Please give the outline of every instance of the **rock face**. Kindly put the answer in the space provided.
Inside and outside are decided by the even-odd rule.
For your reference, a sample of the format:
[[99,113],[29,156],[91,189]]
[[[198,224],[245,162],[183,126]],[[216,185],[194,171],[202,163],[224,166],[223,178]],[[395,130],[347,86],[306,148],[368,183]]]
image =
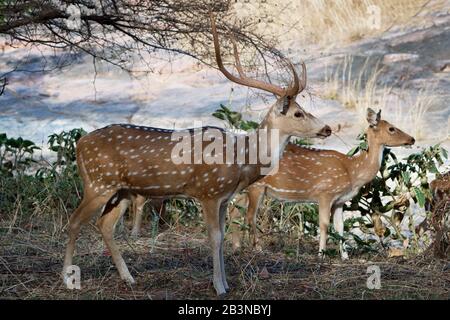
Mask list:
[[387,64],[404,61],[410,61],[417,60],[419,57],[420,56],[416,54],[400,53],[391,53],[393,54],[388,54],[384,55],[382,63]]
[[312,56],[309,65],[309,75],[313,84],[329,82],[330,94],[321,88],[318,93],[325,92],[326,96],[336,99],[344,105],[345,109],[354,111],[363,110],[369,104],[376,108],[382,108],[398,126],[416,137],[421,146],[442,142],[446,149],[450,144],[450,107],[449,103],[450,81],[450,13],[445,10],[441,12],[428,13],[420,18],[426,20],[424,24],[417,26],[414,19],[409,27],[393,29],[378,37],[369,38],[354,42],[350,45],[332,49],[327,53]]

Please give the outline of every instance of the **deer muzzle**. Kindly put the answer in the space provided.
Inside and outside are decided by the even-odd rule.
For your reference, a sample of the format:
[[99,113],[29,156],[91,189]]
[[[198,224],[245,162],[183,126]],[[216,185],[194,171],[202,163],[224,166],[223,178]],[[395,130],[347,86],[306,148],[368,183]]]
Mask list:
[[332,131],[332,129],[327,125],[325,125],[317,134],[318,137],[325,138],[331,135]]

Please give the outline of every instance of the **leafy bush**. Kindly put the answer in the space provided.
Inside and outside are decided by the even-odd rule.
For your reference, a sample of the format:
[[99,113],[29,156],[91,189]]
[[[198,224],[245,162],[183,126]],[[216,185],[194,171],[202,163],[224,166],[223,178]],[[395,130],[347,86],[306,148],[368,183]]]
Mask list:
[[[81,198],[82,188],[81,180],[77,172],[75,162],[75,151],[76,141],[86,132],[81,129],[74,129],[67,132],[63,131],[59,134],[54,134],[49,137],[49,146],[50,150],[57,152],[57,161],[51,164],[45,161],[35,161],[34,152],[40,149],[31,141],[20,138],[9,138],[4,134],[0,134],[0,212],[3,222],[9,221],[10,230],[15,225],[33,225],[37,224],[32,218],[37,215],[42,215],[47,218],[58,222],[53,229],[55,233],[60,231],[62,227],[62,213],[69,215],[77,206]],[[48,223],[47,219],[40,218],[39,222]]]
[[86,131],[81,128],[77,128],[69,131],[63,131],[57,135],[56,133],[49,136],[48,145],[49,143],[49,149],[57,153],[57,158],[56,165],[69,165],[74,163],[76,159],[76,143],[82,136],[86,135]]
[[[443,164],[443,159],[448,157],[447,151],[439,145],[435,145],[413,154],[400,161],[389,148],[385,148],[382,163],[379,172],[372,182],[362,187],[360,191],[344,209],[360,211],[363,216],[370,215],[371,221],[360,219],[347,223],[345,230],[348,231],[356,225],[360,227],[362,231],[374,227],[376,232],[381,238],[404,239],[400,231],[399,226],[411,205],[411,201],[417,204],[426,211],[426,204],[432,201],[432,196],[429,185],[428,177],[430,173],[438,173],[438,167]],[[360,144],[347,154],[351,156],[355,154],[360,150],[366,150],[368,146],[365,135],[359,135]],[[391,233],[391,228],[381,228],[381,216],[387,221],[395,233]],[[414,232],[414,226],[410,225],[410,231]]]
[[14,138],[8,138],[5,133],[0,133],[0,174],[5,175],[11,176],[14,174],[23,174],[26,169],[34,162],[33,155],[35,150],[41,149],[35,145],[32,141],[24,139],[20,137],[16,139]]

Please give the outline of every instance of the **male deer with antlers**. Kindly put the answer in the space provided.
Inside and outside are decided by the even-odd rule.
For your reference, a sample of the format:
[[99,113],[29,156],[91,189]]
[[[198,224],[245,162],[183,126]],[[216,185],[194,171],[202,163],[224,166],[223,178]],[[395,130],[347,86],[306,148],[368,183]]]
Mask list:
[[[213,255],[213,284],[218,295],[224,294],[229,288],[226,280],[223,259],[223,245],[225,220],[227,205],[233,195],[262,177],[261,170],[264,166],[263,162],[250,163],[251,148],[260,149],[261,142],[251,145],[247,136],[244,147],[233,144],[231,163],[212,163],[206,159],[208,146],[220,140],[236,142],[237,136],[218,128],[206,127],[184,130],[183,135],[188,135],[188,145],[194,144],[194,148],[181,151],[182,156],[188,158],[189,162],[174,163],[173,156],[177,144],[172,139],[178,131],[121,124],[110,126],[94,131],[80,139],[77,146],[77,164],[84,183],[84,192],[82,202],[72,215],[69,222],[69,238],[65,256],[63,276],[71,265],[76,241],[81,225],[87,223],[97,211],[102,213],[97,222],[97,226],[110,252],[121,278],[129,283],[135,283],[113,239],[113,233],[117,222],[127,208],[132,195],[139,194],[148,197],[171,197],[178,196],[195,198],[200,202],[207,227]],[[228,79],[242,85],[267,91],[279,96],[258,129],[279,131],[278,141],[268,142],[268,153],[279,157],[291,136],[308,137],[328,137],[331,133],[330,127],[322,124],[314,117],[301,108],[295,101],[296,95],[306,87],[306,69],[304,63],[302,82],[298,77],[293,65],[289,63],[293,73],[294,80],[292,85],[286,89],[275,85],[249,78],[243,72],[236,49],[235,56],[239,76],[235,76],[226,69],[222,62],[217,33],[213,15],[211,20],[216,60],[220,70]],[[219,134],[212,143],[202,138],[209,130]],[[228,143],[222,144],[223,153],[228,152]],[[236,160],[243,154],[245,159],[244,164]],[[195,149],[196,142],[200,139],[200,149]]]
[[[344,231],[343,214],[343,206],[345,202],[352,199],[358,192],[361,187],[371,181],[376,175],[381,165],[384,146],[393,146],[411,145],[415,143],[414,138],[405,133],[388,122],[381,119],[381,110],[376,114],[370,107],[367,111],[367,120],[370,126],[366,131],[369,149],[351,157],[333,150],[320,150],[301,147],[293,144],[288,145],[280,162],[279,170],[276,174],[265,177],[252,185],[248,189],[248,209],[246,215],[246,221],[250,226],[250,233],[253,246],[257,247],[257,240],[256,215],[262,199],[265,194],[277,199],[289,201],[314,202],[319,203],[319,223],[320,235],[319,255],[326,249],[327,233],[331,215],[333,215],[333,222],[336,231],[342,236]],[[233,236],[233,245],[235,249],[240,246],[240,238],[234,231]],[[347,259],[348,255],[342,241],[340,241],[341,259]],[[240,212],[235,207],[230,213],[232,219],[236,219]]]

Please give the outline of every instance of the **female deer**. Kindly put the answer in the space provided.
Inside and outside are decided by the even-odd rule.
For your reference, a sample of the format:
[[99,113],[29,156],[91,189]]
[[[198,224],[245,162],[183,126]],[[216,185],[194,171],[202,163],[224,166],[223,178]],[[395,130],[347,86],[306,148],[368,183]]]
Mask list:
[[[345,202],[350,200],[358,193],[360,188],[372,180],[376,175],[381,165],[384,146],[396,146],[411,145],[415,143],[414,138],[405,133],[388,122],[381,119],[381,110],[376,114],[370,107],[367,111],[367,119],[369,126],[366,131],[369,149],[351,157],[333,150],[321,150],[305,148],[292,144],[288,145],[280,162],[279,171],[274,175],[267,176],[248,187],[248,209],[246,215],[246,221],[250,226],[250,232],[253,244],[257,246],[256,216],[258,208],[265,194],[277,199],[288,201],[317,202],[319,206],[319,219],[320,239],[319,251],[320,255],[326,248],[327,232],[331,215],[333,215],[333,220],[336,231],[342,236],[344,231],[343,216],[343,206]],[[341,240],[340,245],[341,258],[347,260],[348,256]],[[234,248],[239,247],[239,238],[234,232],[233,237]],[[239,212],[235,207],[230,214],[233,219],[238,218]]]

